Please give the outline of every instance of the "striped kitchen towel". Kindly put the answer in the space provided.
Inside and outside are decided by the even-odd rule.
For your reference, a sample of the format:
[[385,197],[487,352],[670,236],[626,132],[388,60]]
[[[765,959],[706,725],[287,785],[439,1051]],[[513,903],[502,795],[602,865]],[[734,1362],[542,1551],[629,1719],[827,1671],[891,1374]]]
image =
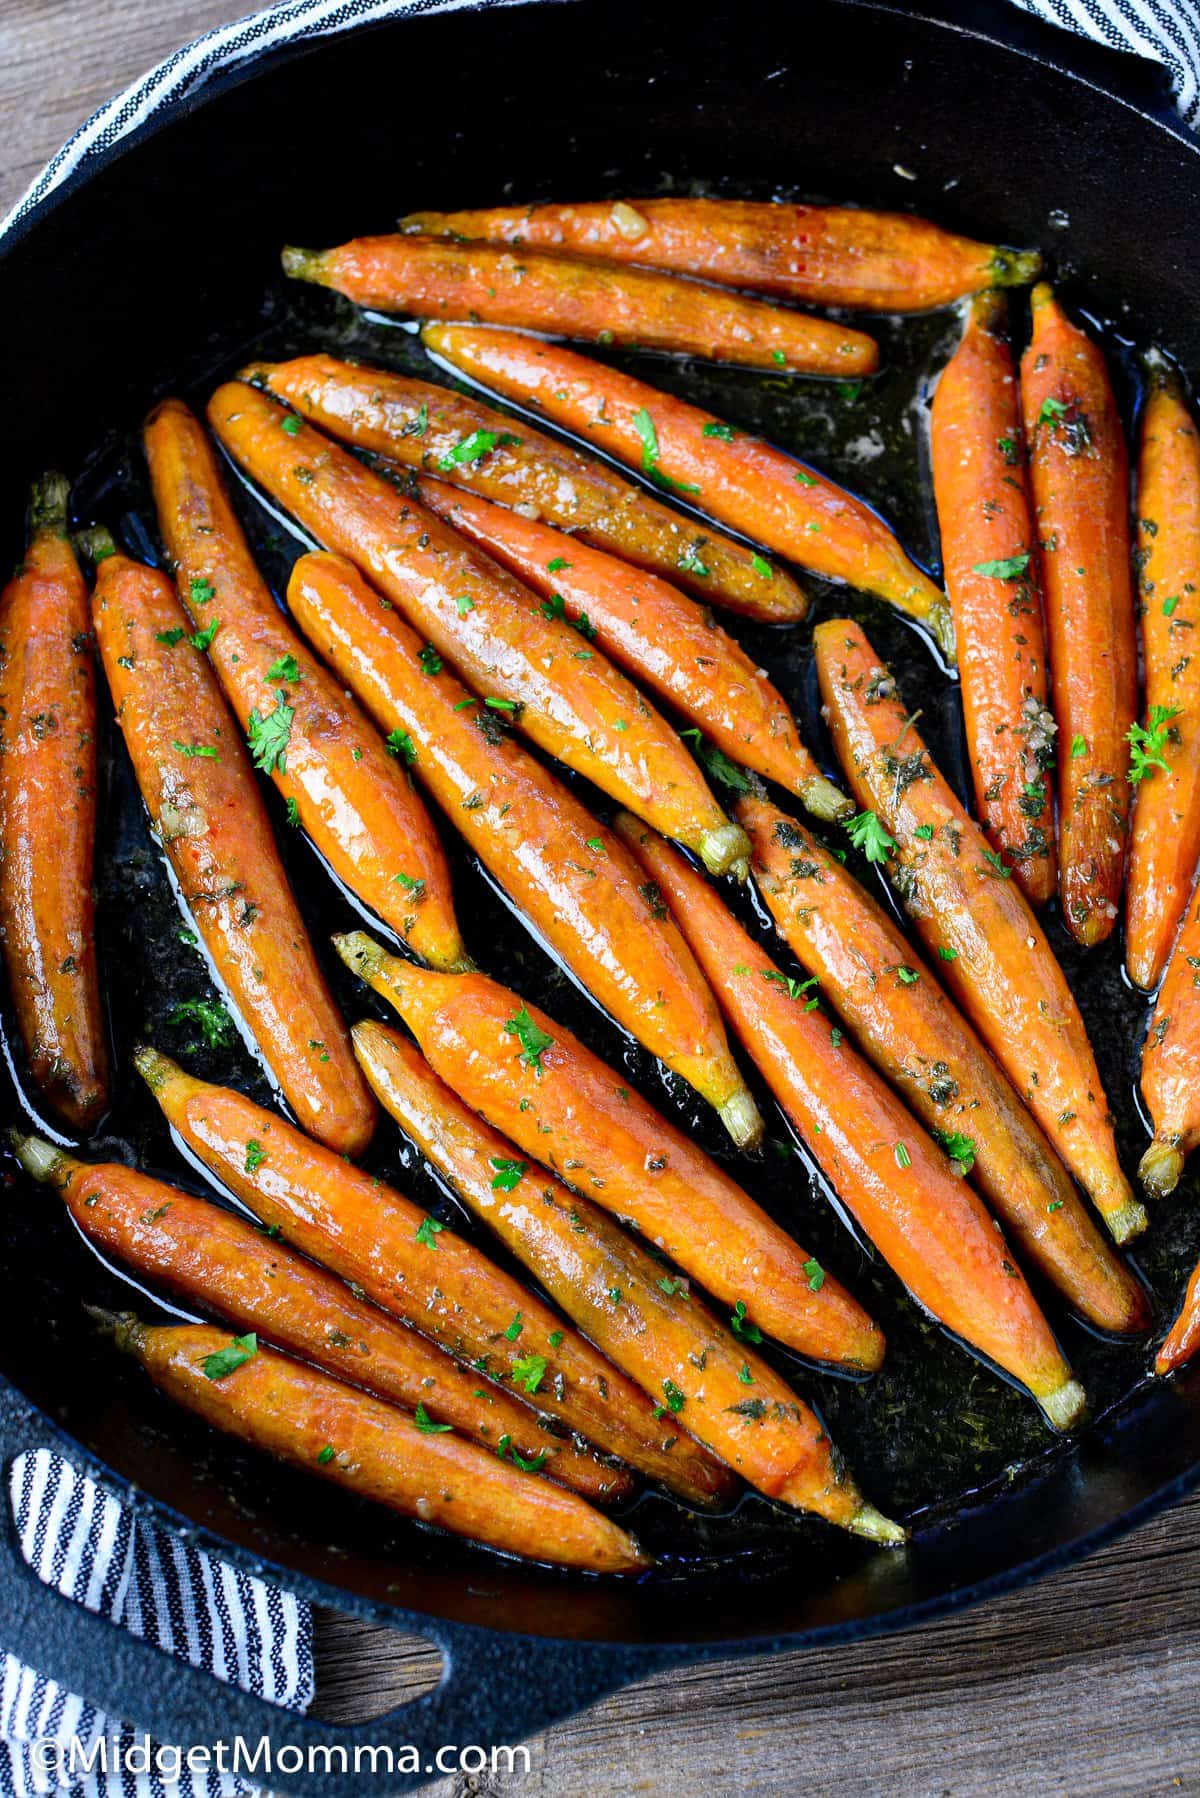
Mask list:
[[1200,128],[1200,0],[1013,0],[1023,10],[1050,23],[1077,32],[1111,48],[1130,52],[1162,62],[1168,71],[1179,112],[1190,127]]
[[[18,1457],[11,1470],[9,1495],[24,1556],[45,1581],[70,1597],[223,1679],[293,1710],[306,1711],[314,1693],[310,1613],[307,1605],[152,1526],[55,1454],[41,1449]],[[140,1771],[138,1756],[126,1771],[128,1749],[145,1738],[7,1655],[0,1678],[0,1791],[8,1798],[25,1798],[69,1792],[79,1798],[236,1798],[255,1789],[243,1779],[214,1771],[171,1777],[171,1763],[150,1759],[151,1772]]]

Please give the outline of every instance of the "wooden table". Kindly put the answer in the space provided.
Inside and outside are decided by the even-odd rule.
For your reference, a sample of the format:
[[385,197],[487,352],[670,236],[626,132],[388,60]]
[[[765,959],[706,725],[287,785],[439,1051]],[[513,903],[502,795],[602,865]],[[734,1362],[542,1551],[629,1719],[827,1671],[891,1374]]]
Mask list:
[[[1067,1574],[943,1622],[868,1643],[770,1660],[715,1665],[654,1680],[618,1695],[533,1742],[530,1776],[444,1779],[427,1789],[437,1798],[482,1791],[588,1798],[594,1794],[839,1794],[841,1798],[993,1798],[1000,1794],[1127,1798],[1200,1789],[1200,1503],[1198,1497]],[[242,13],[238,0],[0,0],[0,211],[14,199],[62,140],[102,100],[187,38]],[[331,1719],[365,1719],[428,1683],[437,1656],[422,1643],[332,1616],[317,1623],[318,1713]]]

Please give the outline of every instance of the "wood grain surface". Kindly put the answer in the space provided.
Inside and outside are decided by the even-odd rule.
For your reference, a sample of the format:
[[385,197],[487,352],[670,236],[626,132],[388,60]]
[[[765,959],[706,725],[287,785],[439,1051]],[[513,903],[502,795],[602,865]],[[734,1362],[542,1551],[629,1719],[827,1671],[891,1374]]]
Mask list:
[[[1068,1794],[1070,1798],[1153,1798],[1153,1794],[1200,1793],[1200,1499],[1193,1499],[1070,1572],[952,1619],[875,1641],[772,1659],[716,1664],[630,1688],[532,1742],[529,1775],[448,1777],[427,1787],[432,1798],[491,1792],[565,1798],[645,1793],[671,1798],[742,1793],[798,1798],[833,1792],[844,1798],[992,1798],[996,1795]],[[15,199],[51,152],[99,102],[192,35],[244,12],[236,0],[0,0],[0,211]],[[367,1719],[428,1685],[437,1656],[423,1643],[331,1616],[317,1618],[318,1714],[331,1719]]]

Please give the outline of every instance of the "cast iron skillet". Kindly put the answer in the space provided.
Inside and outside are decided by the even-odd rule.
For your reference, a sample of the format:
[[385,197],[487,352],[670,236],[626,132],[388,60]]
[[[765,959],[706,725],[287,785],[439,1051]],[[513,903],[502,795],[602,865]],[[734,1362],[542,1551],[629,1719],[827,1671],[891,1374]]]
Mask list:
[[[1200,206],[1200,150],[1174,119],[1156,72],[1064,38],[1003,7],[903,12],[874,0],[823,0],[748,30],[745,10],[714,0],[678,12],[629,0],[573,0],[410,19],[241,69],[86,169],[5,244],[0,479],[8,561],[18,553],[12,497],[46,464],[84,472],[83,499],[140,547],[139,479],[125,436],[161,392],[201,393],[215,370],[236,367],[248,347],[301,332],[277,313],[276,246],[380,228],[408,205],[471,205],[513,194],[569,196],[654,189],[670,176],[919,208],[982,238],[1044,242],[1057,214],[1056,267],[1086,269],[1088,303],[1118,328],[1130,307],[1142,342],[1155,335],[1190,366],[1200,360],[1200,333],[1184,251]],[[1200,1376],[1132,1390],[1070,1451],[1046,1458],[1028,1477],[928,1511],[912,1552],[887,1556],[818,1532],[782,1540],[765,1507],[747,1512],[744,1555],[711,1556],[696,1525],[662,1577],[627,1589],[555,1578],[439,1541],[415,1546],[342,1498],[205,1436],[94,1345],[79,1307],[83,1254],[46,1201],[14,1190],[6,1201],[0,1325],[0,1456],[48,1444],[104,1478],[158,1521],[323,1603],[433,1636],[448,1662],[441,1687],[388,1718],[341,1730],[289,1716],[174,1661],[60,1599],[28,1573],[8,1527],[0,1595],[0,1643],[69,1687],[171,1742],[272,1735],[276,1748],[411,1740],[424,1768],[438,1743],[518,1739],[621,1683],[688,1660],[841,1639],[910,1623],[1065,1564],[1200,1482]],[[155,1010],[146,950],[171,919],[137,846],[119,842],[105,897],[107,985]],[[595,1020],[518,935],[501,933],[491,967],[595,1036]],[[977,1381],[983,1416],[1019,1415],[1013,1451],[1022,1457],[1039,1437],[1032,1413],[954,1351],[941,1395],[950,1410]],[[1111,1023],[1123,1014],[1114,955],[1101,968],[1088,999],[1108,1077],[1127,1083],[1137,1050]],[[108,1150],[149,1153],[178,1176],[178,1161],[123,1088]],[[275,1770],[273,1787],[344,1795],[422,1781],[364,1769],[317,1778]],[[864,613],[881,649],[915,669],[927,651],[880,611]],[[1180,1206],[1175,1260],[1150,1269],[1166,1303],[1198,1244]],[[871,1262],[829,1223],[829,1261],[874,1294]],[[821,1396],[842,1429],[859,1398],[828,1381]],[[1108,1347],[1070,1340],[1107,1391]],[[132,818],[127,774],[115,773],[110,815]],[[954,721],[944,706],[936,740],[953,759]],[[870,1474],[904,1480],[900,1447]],[[901,519],[917,548],[928,547],[928,519]],[[888,1333],[915,1327],[894,1302]]]

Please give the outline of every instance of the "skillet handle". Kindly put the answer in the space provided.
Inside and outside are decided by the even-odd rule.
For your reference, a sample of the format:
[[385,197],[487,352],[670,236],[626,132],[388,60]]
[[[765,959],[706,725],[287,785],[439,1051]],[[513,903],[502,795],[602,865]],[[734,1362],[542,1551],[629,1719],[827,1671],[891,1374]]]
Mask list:
[[[409,1792],[443,1772],[481,1772],[485,1765],[461,1766],[456,1753],[465,1745],[487,1752],[498,1743],[511,1746],[633,1680],[694,1657],[685,1650],[603,1645],[508,1635],[405,1613],[388,1613],[401,1629],[433,1639],[443,1653],[443,1677],[436,1689],[363,1724],[332,1724],[282,1709],[168,1653],[44,1584],[24,1559],[7,1496],[10,1464],[19,1454],[42,1447],[62,1456],[130,1502],[130,1497],[12,1387],[0,1381],[0,1648],[159,1742],[187,1749],[226,1746],[227,1768],[240,1739],[252,1773],[273,1791],[313,1798],[348,1798]],[[228,1547],[218,1552],[256,1572],[251,1559]],[[153,1508],[143,1496],[132,1501],[155,1522]],[[436,1757],[443,1747],[456,1751],[440,1766]]]
[[1129,51],[1115,49],[1078,32],[1050,23],[1010,0],[909,0],[902,10],[947,26],[966,36],[982,36],[1084,81],[1156,120],[1184,139],[1194,141],[1176,106],[1168,69],[1160,61]]

